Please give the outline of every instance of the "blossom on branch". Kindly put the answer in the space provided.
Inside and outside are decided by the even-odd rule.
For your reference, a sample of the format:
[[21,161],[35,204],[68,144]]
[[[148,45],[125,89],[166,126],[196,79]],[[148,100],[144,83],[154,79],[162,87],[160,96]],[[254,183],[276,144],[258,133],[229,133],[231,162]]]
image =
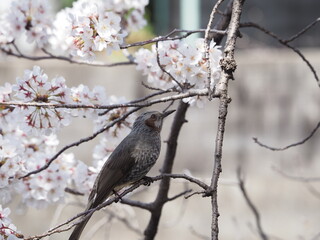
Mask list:
[[1,204],[0,205],[0,239],[13,240],[23,239],[23,236],[17,232],[17,230],[16,226],[11,223],[11,219],[8,217],[10,213],[11,212],[9,208],[4,208],[4,210]]
[[[144,49],[140,49],[135,55],[135,61],[137,64],[137,69],[142,71],[143,75],[146,75],[148,81],[153,87],[160,88],[166,88],[182,86],[183,90],[190,89],[201,89],[208,88],[209,84],[208,79],[208,63],[205,57],[204,39],[198,39],[195,43],[195,45],[191,45],[182,40],[168,41],[159,42],[157,47],[153,44],[152,50]],[[221,69],[219,64],[222,54],[220,47],[216,45],[213,40],[210,45],[210,49],[209,53],[210,59],[211,77],[210,88],[213,89],[220,76]],[[199,106],[203,106],[204,97],[193,97],[182,100],[192,105],[196,104]]]
[[[14,84],[15,98],[23,102],[47,103],[62,104],[70,103],[70,94],[68,89],[65,84],[65,79],[62,77],[58,77],[54,78],[50,81],[48,81],[48,77],[39,66],[34,66],[32,70],[25,70],[23,78],[17,78],[17,83],[15,86]],[[61,125],[65,126],[70,123],[70,118],[66,111],[57,109],[35,107],[29,106],[31,107],[17,107],[14,109],[14,113],[25,117],[21,127],[26,131],[37,130],[38,132],[49,133]]]
[[12,2],[11,7],[5,16],[1,19],[0,23],[1,27],[0,32],[0,44],[6,44],[20,37],[24,34],[26,34],[27,40],[30,43],[35,43],[40,48],[44,47],[47,44],[50,33],[52,27],[51,22],[49,11],[49,4],[47,0],[17,0]]
[[[90,106],[108,104],[119,104],[127,102],[124,98],[118,98],[114,96],[107,97],[105,89],[97,86],[90,90],[86,85],[80,85],[71,89],[66,86],[64,78],[57,77],[50,80],[40,67],[34,66],[32,70],[25,70],[23,77],[17,79],[17,84],[12,85],[8,83],[0,87],[0,102],[16,102],[18,105],[7,106],[3,105],[0,110],[0,204],[8,204],[16,193],[21,195],[20,209],[27,207],[43,208],[50,204],[65,201],[65,188],[72,187],[86,195],[90,192],[96,175],[110,152],[100,151],[99,147],[95,148],[93,166],[88,166],[82,162],[75,159],[74,154],[60,153],[48,167],[43,168],[57,152],[59,142],[55,133],[62,126],[67,125],[73,116],[82,116],[94,120],[95,132],[113,123],[104,133],[102,142],[106,140],[108,144],[103,147],[113,150],[124,135],[128,133],[129,129],[133,122],[133,117],[129,116],[123,120],[116,123],[117,119],[128,113],[128,108],[119,108],[107,111],[101,109],[83,108],[74,108],[77,104]],[[33,106],[23,105],[24,103],[37,104],[52,104],[56,106],[61,104],[72,105],[72,110],[67,107],[59,108],[52,106]],[[29,172],[42,170],[35,174],[23,178]]]
[[144,7],[148,4],[147,0],[124,1],[114,0],[103,1],[101,0],[79,0],[73,3],[73,7],[64,9],[58,13],[54,22],[53,37],[49,40],[54,49],[60,49],[66,51],[72,55],[89,61],[95,59],[95,52],[100,52],[104,50],[109,54],[116,50],[119,50],[121,45],[124,41],[124,38],[128,35],[128,31],[137,30],[147,24],[143,17],[144,13]]

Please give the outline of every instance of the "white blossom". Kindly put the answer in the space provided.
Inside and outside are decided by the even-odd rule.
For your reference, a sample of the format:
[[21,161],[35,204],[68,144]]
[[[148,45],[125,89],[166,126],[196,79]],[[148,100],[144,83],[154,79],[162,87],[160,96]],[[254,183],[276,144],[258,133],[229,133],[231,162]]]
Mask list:
[[[149,83],[153,86],[159,88],[169,88],[174,86],[178,87],[177,82],[179,83],[179,87],[181,86],[186,89],[201,89],[208,88],[208,63],[205,58],[204,39],[198,39],[193,46],[181,40],[159,42],[157,50],[155,45],[153,45],[151,50],[145,49],[140,49],[135,55],[135,61],[137,64],[137,69],[142,71],[143,75],[146,75]],[[209,53],[211,74],[210,88],[213,89],[220,76],[221,69],[219,64],[221,57],[221,52],[220,47],[216,45],[213,40],[210,44],[210,49]],[[192,105],[195,105],[202,108],[206,102],[205,97],[189,97],[182,100]]]
[[[69,89],[66,87],[64,78],[60,77],[57,77],[49,81],[47,76],[39,66],[34,66],[32,70],[25,70],[23,78],[17,78],[17,84],[13,87],[16,99],[25,102],[64,104],[68,103],[70,99]],[[31,130],[34,132],[49,134],[52,130],[56,130],[57,127],[69,125],[70,121],[69,116],[65,110],[31,107],[16,107],[14,110],[14,114],[23,115],[24,119],[21,123],[21,128],[27,131]]]

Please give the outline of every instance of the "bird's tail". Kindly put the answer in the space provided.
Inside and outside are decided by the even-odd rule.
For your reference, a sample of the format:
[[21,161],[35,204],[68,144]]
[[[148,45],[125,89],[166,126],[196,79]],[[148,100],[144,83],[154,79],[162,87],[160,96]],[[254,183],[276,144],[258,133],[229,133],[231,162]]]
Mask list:
[[81,234],[87,223],[90,219],[92,215],[92,213],[91,213],[86,216],[84,216],[85,219],[77,225],[76,226],[73,231],[69,238],[69,240],[79,240]]
[[[79,240],[83,230],[93,214],[93,212],[90,213],[82,217],[82,221],[78,224],[77,224],[69,238],[69,240]],[[87,210],[91,209],[89,208],[91,207],[87,208]]]

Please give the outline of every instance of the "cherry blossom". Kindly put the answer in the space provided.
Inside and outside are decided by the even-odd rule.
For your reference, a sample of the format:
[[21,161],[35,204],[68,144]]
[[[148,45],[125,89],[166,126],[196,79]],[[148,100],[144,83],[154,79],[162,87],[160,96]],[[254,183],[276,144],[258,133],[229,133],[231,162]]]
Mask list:
[[[62,77],[57,77],[49,81],[47,76],[39,66],[34,66],[32,70],[25,70],[23,78],[17,78],[17,83],[14,87],[15,95],[16,99],[26,102],[64,104],[68,103],[70,99],[69,89],[65,86],[65,79]],[[53,130],[62,125],[65,126],[70,123],[70,119],[66,111],[57,109],[33,107],[16,107],[13,112],[25,116],[21,127],[27,131],[34,130],[39,130],[38,133],[49,133]]]
[[[153,86],[159,88],[168,88],[176,86],[178,88],[177,83],[185,89],[203,89],[208,87],[208,64],[206,58],[205,59],[204,39],[198,39],[193,46],[182,40],[169,41],[159,42],[158,49],[154,44],[151,50],[143,49],[143,48],[136,52],[135,57],[135,61],[137,64],[137,69],[142,71],[143,75],[146,75],[149,83]],[[210,88],[213,89],[219,78],[221,69],[220,68],[221,51],[219,46],[217,46],[213,40],[210,44],[209,58],[210,56],[211,79]],[[205,101],[204,97],[189,97],[182,100],[192,105],[203,106]]]
[[8,203],[12,194],[18,193],[21,197],[21,204],[38,208],[46,207],[48,204],[63,201],[65,196],[64,191],[66,187],[70,184],[73,179],[74,169],[77,162],[73,154],[62,154],[46,169],[38,174],[32,175],[27,178],[20,179],[18,178],[29,172],[40,168],[46,164],[50,156],[54,155],[57,150],[59,142],[56,135],[32,137],[19,130],[10,131],[10,132],[4,130],[1,136],[0,141],[1,145],[0,150],[1,161],[0,176],[0,192],[5,192],[7,195],[1,195],[0,199],[3,204]]
[[[33,43],[34,41],[39,48],[43,47],[47,44],[49,35],[51,30],[51,21],[49,11],[50,7],[48,1],[38,0],[17,0],[12,2],[11,6],[8,12],[5,16],[2,22],[6,22],[4,26],[0,32],[0,43],[9,43],[14,39],[18,38],[24,34],[26,34],[28,43]],[[2,35],[8,35],[7,39],[3,39]]]
[[122,0],[109,0],[105,1],[99,0],[79,0],[74,2],[72,8],[67,8],[60,11],[57,15],[54,21],[53,35],[49,40],[55,50],[61,50],[66,51],[75,57],[79,57],[83,60],[91,61],[96,57],[95,53],[103,51],[110,55],[113,51],[119,50],[124,41],[129,32],[133,30],[138,30],[145,26],[146,22],[143,17],[145,7],[149,2],[145,0],[126,1]]
[[0,239],[15,240],[22,239],[23,237],[17,230],[16,226],[11,223],[11,218],[10,220],[9,216],[11,212],[9,208],[3,208],[1,204],[0,205]]

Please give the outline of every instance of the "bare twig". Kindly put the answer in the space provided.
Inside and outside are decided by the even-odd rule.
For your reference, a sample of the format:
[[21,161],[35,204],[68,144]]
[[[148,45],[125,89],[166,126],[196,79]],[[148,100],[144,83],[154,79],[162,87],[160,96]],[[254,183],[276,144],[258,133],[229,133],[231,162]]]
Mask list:
[[143,234],[140,229],[134,226],[133,225],[127,217],[118,216],[118,215],[111,211],[109,211],[107,210],[108,215],[109,215],[114,218],[115,218],[121,222],[125,225],[127,226],[127,228],[131,230],[141,236],[143,235]]
[[274,166],[271,168],[282,176],[289,179],[296,181],[309,183],[310,182],[316,182],[320,181],[320,177],[307,177],[297,176],[293,176],[285,172]]
[[185,196],[186,194],[191,192],[193,190],[190,189],[188,190],[186,190],[180,193],[175,195],[175,196],[168,198],[167,199],[168,203],[170,201],[173,201],[182,196]]
[[[287,43],[291,41],[291,39],[287,40],[282,39],[276,35],[276,34],[261,26],[255,23],[249,22],[246,23],[241,23],[241,27],[253,27],[261,31],[275,39],[280,43],[285,46],[291,49],[300,56],[300,57],[307,65],[313,74],[315,79],[316,79],[318,85],[320,88],[320,81],[318,76],[313,66],[312,65],[300,51],[296,48]],[[301,36],[301,33],[299,33],[296,35],[300,34]],[[293,38],[294,39],[295,35]]]
[[192,234],[198,238],[204,240],[209,240],[210,238],[202,234],[197,231],[192,227],[190,227],[190,230],[191,234]]
[[311,182],[307,182],[306,185],[306,187],[311,194],[319,200],[320,200],[320,191],[317,189],[311,184],[309,183]]
[[318,23],[319,21],[320,23],[320,18],[317,18],[317,19],[308,25],[299,32],[288,39],[284,40],[285,43],[289,43],[289,42],[293,41],[302,35],[306,32],[312,27]]
[[[124,48],[128,48],[132,47],[141,46],[162,41],[169,41],[181,39],[185,38],[193,34],[198,33],[203,33],[207,30],[206,29],[192,30],[185,30],[179,29],[175,29],[173,30],[164,36],[159,36],[152,39],[135,43],[125,45],[121,46],[122,50]],[[224,35],[227,33],[224,30],[210,29],[210,33],[212,33],[220,35]],[[186,33],[180,36],[170,37],[175,34],[179,34],[180,33]]]
[[268,240],[269,239],[267,235],[264,232],[261,225],[261,220],[260,215],[257,209],[251,200],[248,195],[245,187],[243,178],[241,175],[241,169],[242,168],[238,167],[237,172],[237,177],[239,182],[239,186],[242,194],[244,197],[246,202],[253,213],[255,217],[257,227],[259,235],[260,235],[261,239],[266,240]]
[[179,81],[177,81],[173,75],[166,70],[160,62],[160,60],[158,48],[158,42],[156,42],[156,56],[158,65],[161,70],[170,77],[172,81],[173,81],[178,85],[182,92],[184,91],[184,88]]
[[211,61],[209,52],[210,50],[210,42],[212,38],[209,37],[210,30],[212,26],[215,14],[217,13],[218,8],[224,0],[218,0],[214,6],[211,12],[205,33],[204,42],[205,54],[205,58],[207,62],[207,68],[208,70],[207,75],[207,79],[208,83],[207,87],[209,94],[209,98],[211,101],[211,95],[212,91],[211,86],[211,69],[210,65]]
[[78,191],[74,189],[68,188],[69,187],[65,188],[65,192],[75,195],[81,196],[85,195],[83,193]]
[[[165,90],[159,89],[155,89],[158,91],[154,93],[153,93],[141,98],[128,102],[129,103],[133,104],[136,103],[143,102],[153,97],[157,96],[171,92],[175,91],[173,90],[175,89],[169,89]],[[107,109],[107,110],[98,114],[100,116],[102,116],[106,114],[113,109]],[[144,85],[143,81],[142,84],[143,85]]]
[[302,140],[298,142],[294,143],[291,144],[281,148],[271,147],[264,144],[259,141],[258,138],[254,137],[253,139],[255,143],[256,143],[260,146],[268,149],[274,151],[282,151],[288,149],[292,147],[296,147],[296,146],[304,144],[306,142],[313,137],[313,136],[319,128],[320,126],[320,120],[317,125],[311,132],[307,137]]
[[165,177],[169,177],[173,179],[183,179],[188,180],[188,181],[197,185],[203,189],[203,190],[207,190],[211,187],[209,186],[200,180],[192,177],[188,175],[184,174],[175,174],[167,173],[163,173],[162,176]]
[[[101,219],[96,222],[95,221],[94,227],[93,225],[85,235],[84,233],[83,239],[93,239],[93,236],[97,233],[95,232],[99,231],[103,226],[105,235],[107,235],[112,227],[112,225],[111,221],[114,216],[114,214],[107,214],[109,215]],[[109,239],[108,237],[104,236],[105,238],[103,239]]]

